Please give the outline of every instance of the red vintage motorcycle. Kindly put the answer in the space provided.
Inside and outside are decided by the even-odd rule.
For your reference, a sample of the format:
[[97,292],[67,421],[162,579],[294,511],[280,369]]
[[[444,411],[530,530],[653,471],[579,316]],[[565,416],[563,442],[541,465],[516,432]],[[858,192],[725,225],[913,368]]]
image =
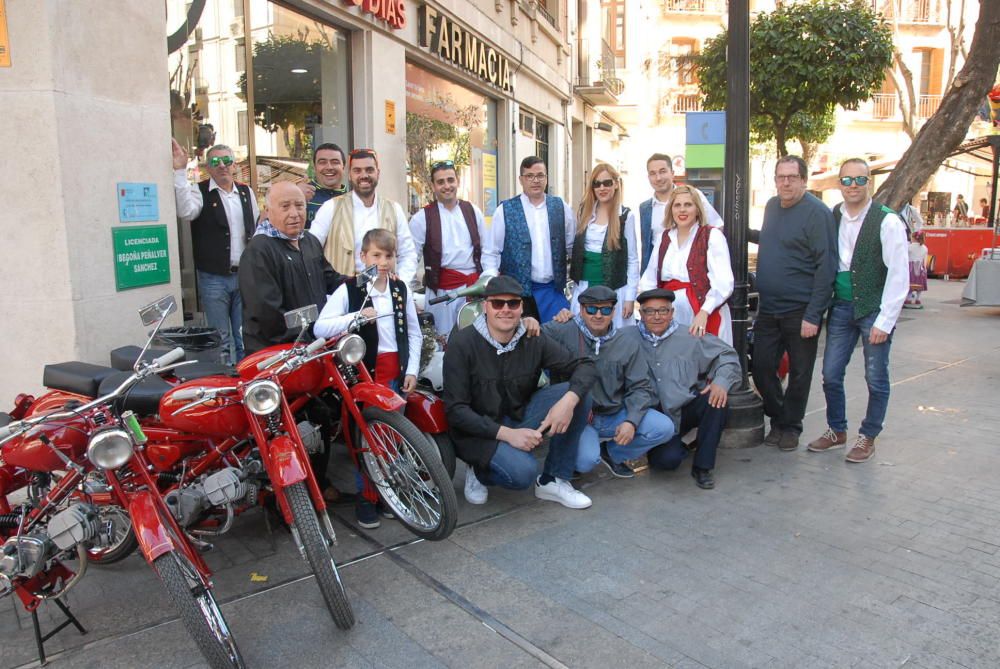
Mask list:
[[[7,539],[0,553],[0,587],[15,591],[33,616],[40,658],[44,662],[43,641],[69,623],[84,631],[59,598],[76,584],[87,568],[87,546],[104,540],[99,510],[92,500],[88,477],[95,469],[104,472],[99,495],[109,494],[120,507],[127,509],[142,553],[160,577],[189,632],[212,667],[243,667],[242,659],[212,594],[208,568],[175,521],[155,485],[143,447],[146,439],[132,411],[148,407],[148,398],[170,387],[156,375],[170,370],[184,354],[180,348],[149,363],[138,363],[135,372],[95,400],[79,402],[88,392],[52,393],[31,404],[21,419],[0,428],[5,491],[28,482],[28,502],[12,508],[4,496],[0,529]],[[37,623],[37,606],[46,599],[54,599],[68,620],[43,638]],[[171,296],[142,310],[144,325],[156,324],[154,333],[176,306]],[[80,389],[87,392],[97,379],[81,377]],[[66,563],[75,559],[75,573]]]

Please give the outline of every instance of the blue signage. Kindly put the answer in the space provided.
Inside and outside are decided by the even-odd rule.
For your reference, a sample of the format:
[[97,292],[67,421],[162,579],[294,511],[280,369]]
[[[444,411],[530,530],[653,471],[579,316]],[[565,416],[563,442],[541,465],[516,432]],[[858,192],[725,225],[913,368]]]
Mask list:
[[125,182],[117,184],[117,192],[119,219],[121,223],[135,222],[158,221],[159,215],[157,185],[153,183],[130,183]]
[[710,112],[689,112],[685,114],[686,128],[686,144],[691,145],[725,144],[725,136],[726,124],[724,111],[712,111]]

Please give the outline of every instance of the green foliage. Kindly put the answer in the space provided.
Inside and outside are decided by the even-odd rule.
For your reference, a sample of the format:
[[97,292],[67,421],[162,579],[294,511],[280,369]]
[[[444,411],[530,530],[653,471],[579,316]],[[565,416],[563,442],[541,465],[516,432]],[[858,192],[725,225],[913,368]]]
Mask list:
[[[853,110],[881,87],[886,70],[892,63],[893,46],[891,28],[862,0],[812,0],[808,2],[784,4],[773,12],[759,14],[750,27],[750,108],[752,133],[758,141],[775,141],[779,155],[787,153],[786,142],[791,139],[812,143],[824,141],[833,131],[833,115],[836,105]],[[724,32],[707,41],[701,54],[695,57],[706,109],[724,109],[726,105],[726,57],[728,34]]]

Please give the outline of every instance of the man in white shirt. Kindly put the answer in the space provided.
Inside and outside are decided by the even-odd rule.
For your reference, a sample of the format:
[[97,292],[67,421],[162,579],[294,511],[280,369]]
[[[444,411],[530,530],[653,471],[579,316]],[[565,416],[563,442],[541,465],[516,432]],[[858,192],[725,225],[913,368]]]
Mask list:
[[563,309],[569,309],[569,303],[564,294],[568,260],[571,256],[576,229],[576,219],[571,209],[561,198],[547,194],[547,169],[544,161],[536,156],[529,156],[521,162],[519,179],[523,190],[522,194],[501,202],[493,216],[489,237],[489,244],[484,246],[483,270],[494,269],[517,280],[524,289],[524,315],[536,317],[543,324],[550,321]]
[[840,188],[845,202],[834,208],[834,217],[837,222],[838,270],[834,286],[834,299],[829,314],[823,366],[823,387],[826,398],[828,427],[822,436],[808,445],[808,451],[823,452],[846,447],[847,426],[844,384],[845,369],[860,337],[865,363],[865,375],[869,396],[866,413],[856,441],[846,456],[847,462],[858,463],[868,461],[874,455],[874,441],[882,429],[888,403],[890,388],[888,369],[892,333],[909,289],[908,253],[905,226],[896,213],[880,203],[873,201],[869,193],[870,172],[867,163],[860,159],[849,159],[840,168]]
[[186,170],[188,155],[176,140],[172,140],[176,212],[179,219],[191,222],[192,239],[198,294],[209,327],[217,329],[221,336],[224,361],[234,364],[244,356],[244,349],[241,331],[242,321],[242,302],[237,275],[241,255],[254,231],[260,213],[256,198],[249,187],[235,182],[236,170],[233,151],[227,146],[219,144],[209,149],[206,155],[206,170],[211,177],[193,186],[187,180]]
[[367,231],[376,228],[385,228],[397,236],[397,276],[409,286],[416,273],[416,252],[403,209],[399,204],[376,194],[380,174],[376,152],[371,149],[354,149],[348,156],[349,179],[352,189],[350,194],[329,200],[320,207],[308,232],[318,238],[324,246],[324,255],[334,269],[345,275],[353,275],[364,268],[360,258],[362,238]]
[[415,213],[409,224],[418,259],[423,258],[427,305],[426,310],[433,315],[436,331],[443,335],[450,334],[465,299],[431,306],[430,301],[442,292],[473,285],[483,270],[483,243],[486,231],[482,211],[473,204],[458,198],[459,181],[454,162],[450,160],[441,160],[430,164],[430,177],[435,200]]
[[[653,197],[641,203],[638,208],[640,228],[640,249],[641,253],[640,276],[645,271],[651,255],[653,242],[662,228],[666,205],[675,186],[671,156],[661,153],[653,153],[647,161],[647,178],[654,192]],[[701,191],[693,188],[700,199],[705,215],[705,224],[722,229],[724,224],[720,216]]]

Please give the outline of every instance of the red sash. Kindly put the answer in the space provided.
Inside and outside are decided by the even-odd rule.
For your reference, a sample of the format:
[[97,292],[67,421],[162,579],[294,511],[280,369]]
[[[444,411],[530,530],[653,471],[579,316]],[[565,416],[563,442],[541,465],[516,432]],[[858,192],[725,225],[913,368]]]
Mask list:
[[448,268],[440,268],[438,290],[452,290],[473,285],[479,279],[479,274],[475,272],[467,274]]
[[387,386],[398,379],[400,374],[400,360],[397,352],[386,352],[377,354],[374,379],[377,384]]
[[[694,315],[697,315],[701,309],[701,305],[697,298],[693,285],[689,282],[684,282],[674,279],[666,281],[660,281],[659,287],[676,292],[683,290],[686,294],[687,299],[692,308]],[[722,320],[720,307],[710,313],[706,326],[706,331],[714,335],[718,336],[720,331]]]

